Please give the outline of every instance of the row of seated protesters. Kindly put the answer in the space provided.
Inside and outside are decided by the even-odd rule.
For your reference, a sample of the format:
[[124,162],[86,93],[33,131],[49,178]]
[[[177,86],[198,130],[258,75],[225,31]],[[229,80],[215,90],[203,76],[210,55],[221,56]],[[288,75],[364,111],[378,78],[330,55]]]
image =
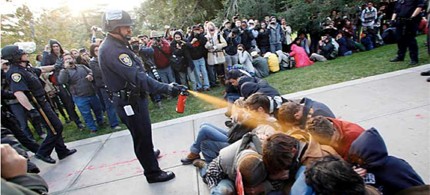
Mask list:
[[323,103],[307,98],[299,100],[291,100],[281,97],[278,91],[269,85],[266,81],[255,78],[245,74],[241,75],[239,70],[233,70],[228,73],[230,84],[239,90],[237,95],[226,98],[233,103],[226,114],[230,118],[225,124],[228,128],[221,128],[213,124],[205,123],[200,126],[200,130],[187,156],[181,159],[182,164],[187,165],[192,164],[197,167],[204,182],[208,185],[211,194],[326,194],[407,194],[421,192],[429,192],[430,188],[406,161],[388,154],[387,148],[382,137],[374,127],[366,130],[358,124],[338,119],[328,106]]

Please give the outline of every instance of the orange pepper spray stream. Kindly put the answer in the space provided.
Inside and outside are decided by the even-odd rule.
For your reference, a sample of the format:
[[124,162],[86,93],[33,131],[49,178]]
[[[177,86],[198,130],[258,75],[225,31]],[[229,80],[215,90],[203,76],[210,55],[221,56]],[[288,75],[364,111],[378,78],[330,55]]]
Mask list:
[[211,104],[212,105],[218,108],[222,108],[227,107],[228,103],[228,102],[223,99],[206,94],[201,93],[194,91],[188,90],[189,93],[195,97],[204,101]]

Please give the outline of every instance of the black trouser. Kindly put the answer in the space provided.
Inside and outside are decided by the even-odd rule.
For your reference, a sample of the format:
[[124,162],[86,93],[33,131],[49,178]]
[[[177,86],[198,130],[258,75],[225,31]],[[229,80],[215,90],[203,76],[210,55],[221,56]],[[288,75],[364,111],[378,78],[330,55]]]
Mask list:
[[402,61],[405,57],[406,51],[409,47],[409,54],[411,61],[415,61],[418,62],[418,47],[416,39],[415,40],[416,33],[418,29],[418,22],[417,22],[413,20],[399,20],[396,27],[396,34],[398,50],[397,54],[397,58],[402,59]]
[[216,82],[218,77],[223,77],[224,75],[224,65],[222,64],[216,64],[214,65],[208,65],[208,69],[207,69],[209,81],[210,83],[210,87],[212,87],[216,86]]
[[138,98],[132,106],[134,112],[134,116],[127,116],[124,110],[124,106],[129,104],[128,102],[118,97],[114,97],[114,105],[115,105],[117,114],[126,125],[130,132],[133,140],[134,148],[135,153],[138,159],[144,170],[144,174],[146,177],[157,176],[161,171],[158,162],[155,156],[153,148],[152,133],[151,123],[148,108],[148,100],[145,98]]
[[60,85],[58,94],[69,116],[70,120],[74,121],[76,124],[77,125],[81,124],[81,122],[78,115],[77,114],[75,109],[75,105],[72,98],[69,93],[64,87]]
[[[20,128],[26,136],[30,139],[34,140],[34,137],[28,125],[28,121],[29,117],[27,116],[28,112],[20,103],[15,103],[17,104],[10,104],[9,107],[18,122]],[[34,128],[39,136],[40,136],[45,133],[44,132],[42,129],[42,124],[39,124],[35,123],[31,120],[30,120]]]
[[2,111],[1,114],[1,122],[2,126],[10,130],[17,140],[26,148],[32,152],[35,153],[37,152],[40,146],[33,140],[28,138],[21,130],[15,117],[12,113],[7,114],[6,112]]
[[52,125],[56,132],[55,136],[52,131],[48,125],[47,136],[43,141],[37,153],[38,154],[44,157],[49,156],[52,152],[55,147],[56,152],[59,156],[63,156],[69,151],[65,145],[62,136],[63,126],[60,120],[53,110],[49,103],[43,98],[41,98],[38,102],[48,119]]

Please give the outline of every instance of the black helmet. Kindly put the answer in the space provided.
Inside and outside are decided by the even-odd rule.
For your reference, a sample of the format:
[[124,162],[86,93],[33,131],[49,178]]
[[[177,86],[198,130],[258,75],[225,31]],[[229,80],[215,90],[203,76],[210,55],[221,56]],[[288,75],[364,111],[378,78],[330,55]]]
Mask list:
[[26,53],[21,49],[19,49],[19,47],[15,45],[6,45],[1,51],[1,59],[7,60],[10,62],[16,62],[21,60],[21,56]]
[[113,31],[116,27],[125,26],[134,26],[134,23],[128,13],[122,10],[109,10],[105,12],[102,17],[103,26],[103,30],[108,32]]

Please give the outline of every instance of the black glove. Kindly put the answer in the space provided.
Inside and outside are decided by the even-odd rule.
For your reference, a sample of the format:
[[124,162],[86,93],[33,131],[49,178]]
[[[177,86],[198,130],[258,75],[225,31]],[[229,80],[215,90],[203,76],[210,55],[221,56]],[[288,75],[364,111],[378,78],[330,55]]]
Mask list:
[[174,97],[178,96],[181,92],[187,92],[188,90],[188,88],[186,86],[177,84],[178,83],[170,83],[169,86],[169,95]]
[[42,122],[42,118],[40,114],[36,109],[33,109],[29,111],[29,115],[31,119],[34,124],[40,124]]

